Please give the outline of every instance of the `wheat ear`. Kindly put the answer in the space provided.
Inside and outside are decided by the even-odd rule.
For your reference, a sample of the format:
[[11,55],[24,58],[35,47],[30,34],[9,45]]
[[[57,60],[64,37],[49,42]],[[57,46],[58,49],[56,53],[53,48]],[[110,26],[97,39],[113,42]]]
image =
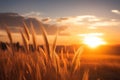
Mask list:
[[44,44],[45,53],[47,53],[47,54],[50,59],[50,48],[47,36],[47,34],[42,23],[40,23],[40,27],[44,41],[45,46]]
[[30,35],[29,30],[26,24],[24,23],[26,22],[23,22],[24,26],[23,26],[25,33],[26,36],[29,42],[30,39]]
[[33,42],[35,52],[37,49],[37,44],[36,35],[32,22],[31,25],[31,29]]
[[10,42],[10,44],[12,51],[13,55],[14,55],[14,51],[13,42],[12,35],[9,29],[7,28],[9,27],[6,27],[6,31]]
[[20,31],[22,38],[23,44],[26,52],[28,53],[29,51],[28,41],[25,36],[23,32],[22,31],[21,29]]

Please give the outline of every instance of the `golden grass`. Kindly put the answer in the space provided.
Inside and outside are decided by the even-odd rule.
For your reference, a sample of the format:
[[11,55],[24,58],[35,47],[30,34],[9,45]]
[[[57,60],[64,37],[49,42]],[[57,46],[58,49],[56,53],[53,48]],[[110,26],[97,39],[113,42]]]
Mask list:
[[29,51],[29,43],[26,37],[25,38],[25,34],[20,30],[21,34],[24,47],[24,48],[27,54]]
[[29,30],[26,24],[24,23],[26,22],[23,22],[24,26],[23,26],[25,33],[26,36],[29,41],[30,39],[30,35]]
[[[30,38],[30,34],[26,25],[24,27],[25,33],[22,32],[22,30],[20,31],[22,38],[22,39],[24,46],[25,52],[23,51],[15,51],[13,56],[10,55],[8,50],[6,51],[4,51],[0,50],[0,80],[81,80],[78,78],[80,77],[76,75],[76,71],[79,70],[80,70],[80,57],[82,53],[82,47],[78,49],[79,50],[72,55],[75,55],[71,58],[69,54],[70,53],[64,54],[62,50],[59,56],[55,51],[56,43],[58,35],[58,33],[57,32],[52,48],[49,44],[47,36],[47,33],[44,28],[43,24],[40,23],[40,30],[41,30],[44,41],[44,49],[43,49],[39,47],[38,46],[36,39],[36,35],[33,24],[31,22],[31,27],[32,37],[31,37],[33,41],[34,49],[35,49],[34,52],[31,52],[28,47]],[[13,44],[12,40],[12,36],[10,31],[8,30],[10,29],[6,29],[6,31],[8,35],[9,41],[10,39],[10,44]],[[88,71],[85,71],[85,73],[82,80],[88,80]],[[12,47],[11,49],[13,49]],[[70,59],[72,60],[69,60]],[[74,77],[75,76],[77,77]]]
[[36,35],[32,22],[31,24],[31,29],[33,42],[34,50],[36,51],[37,50],[37,46]]
[[13,55],[14,55],[13,42],[12,35],[9,29],[7,28],[9,27],[6,27],[6,31],[10,42],[10,47]]

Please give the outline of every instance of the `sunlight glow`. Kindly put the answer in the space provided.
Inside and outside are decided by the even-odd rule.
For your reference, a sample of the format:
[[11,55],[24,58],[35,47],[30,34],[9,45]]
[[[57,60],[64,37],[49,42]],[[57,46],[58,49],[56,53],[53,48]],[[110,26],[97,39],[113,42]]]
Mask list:
[[87,34],[89,35],[84,36],[83,43],[87,45],[92,48],[94,48],[104,44],[106,44],[106,42],[101,38],[95,35],[91,35]]

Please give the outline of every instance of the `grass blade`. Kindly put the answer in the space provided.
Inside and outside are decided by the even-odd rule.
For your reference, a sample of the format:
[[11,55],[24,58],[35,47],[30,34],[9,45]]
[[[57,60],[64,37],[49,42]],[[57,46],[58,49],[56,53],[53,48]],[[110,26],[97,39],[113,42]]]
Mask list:
[[9,29],[7,28],[9,27],[6,27],[6,31],[10,42],[10,45],[12,50],[13,56],[14,54],[13,42],[12,35]]
[[46,52],[47,54],[50,59],[50,48],[47,36],[47,34],[44,28],[43,24],[40,23],[40,28],[42,33],[43,39],[44,37],[44,41],[45,47],[44,45],[45,50],[45,54]]
[[20,31],[22,38],[23,44],[25,48],[25,50],[28,54],[29,50],[28,41],[22,31],[20,29]]
[[59,32],[57,28],[57,32],[55,38],[53,42],[52,51],[55,51],[56,45],[58,34]]
[[36,52],[37,48],[37,44],[36,35],[32,22],[31,25],[31,29],[33,42],[34,49]]
[[82,80],[89,80],[89,69],[88,69],[84,72]]
[[80,57],[83,51],[83,47],[80,47],[76,52],[74,55],[72,62],[72,71],[73,73],[78,69],[76,68],[80,67]]
[[30,35],[29,30],[26,24],[25,23],[24,21],[23,24],[25,26],[23,26],[25,33],[26,36],[29,41],[30,39]]

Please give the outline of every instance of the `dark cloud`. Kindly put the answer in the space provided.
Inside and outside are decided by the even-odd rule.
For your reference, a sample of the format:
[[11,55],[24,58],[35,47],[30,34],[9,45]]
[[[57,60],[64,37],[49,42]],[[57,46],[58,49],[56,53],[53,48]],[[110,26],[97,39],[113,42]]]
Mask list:
[[[33,24],[35,29],[37,33],[40,33],[40,27],[39,29],[40,23],[44,25],[45,28],[48,34],[52,35],[56,33],[58,27],[55,23],[54,25],[43,23],[42,22],[43,20],[45,22],[49,20],[49,18],[42,19],[41,22],[40,21],[35,18],[26,18],[16,13],[0,13],[0,28],[3,29],[4,29],[6,25],[10,28],[11,31],[15,32],[19,32],[19,29],[23,27],[23,22],[26,23],[26,24],[30,30],[30,25],[32,21],[32,25]],[[64,26],[59,26],[59,30],[62,31],[67,28]],[[65,20],[64,18],[63,20]]]
[[21,25],[24,20],[24,17],[23,17],[16,13],[0,13],[0,26],[2,29],[4,25],[15,26]]

